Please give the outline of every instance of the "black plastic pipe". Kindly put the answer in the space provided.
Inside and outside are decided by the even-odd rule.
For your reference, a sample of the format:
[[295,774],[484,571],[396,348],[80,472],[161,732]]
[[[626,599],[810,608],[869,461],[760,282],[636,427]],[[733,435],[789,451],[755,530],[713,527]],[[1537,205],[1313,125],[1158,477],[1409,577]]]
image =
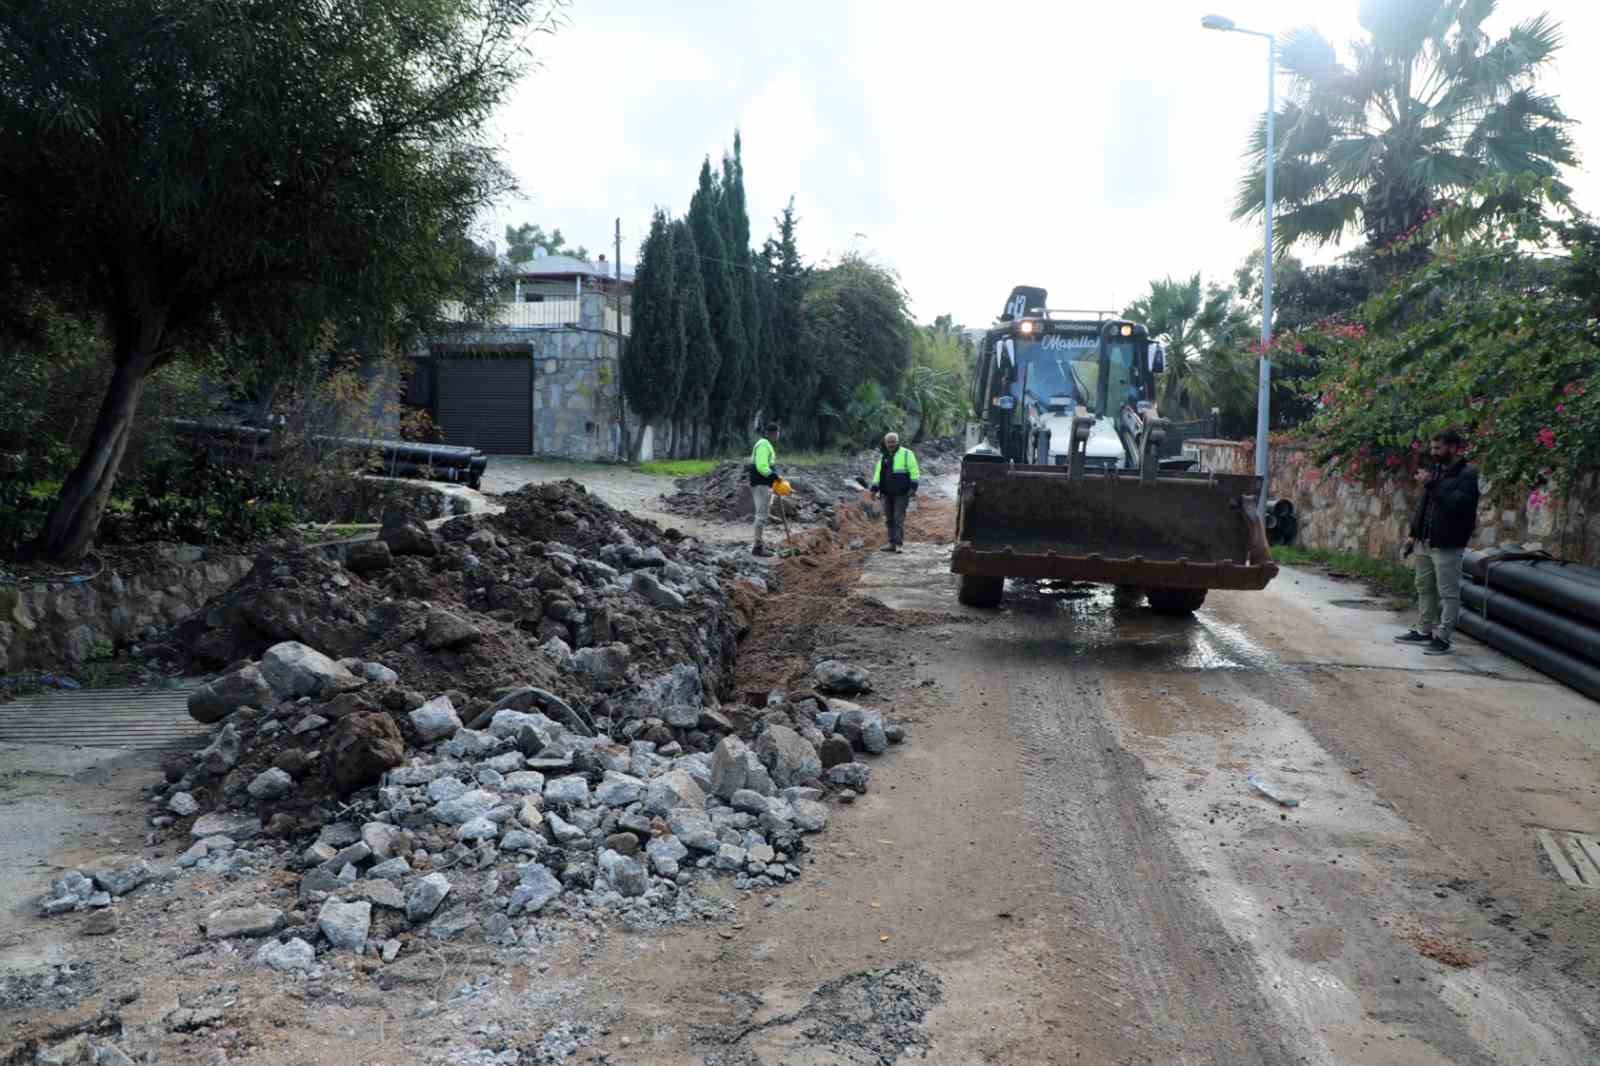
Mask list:
[[1470,613],[1464,611],[1457,622],[1460,630],[1517,659],[1595,700],[1600,700],[1600,667],[1553,647],[1511,627],[1491,620],[1487,622]]
[[1500,590],[1487,590],[1483,586],[1464,579],[1461,584],[1462,611],[1470,611],[1481,620],[1487,601],[1487,618],[1492,623],[1502,623],[1570,653],[1600,665],[1600,627],[1591,626],[1578,619],[1556,613]]
[[1492,549],[1485,551],[1466,550],[1463,557],[1463,569],[1474,577],[1481,580],[1490,562],[1497,572],[1504,566],[1525,565],[1540,572],[1600,585],[1600,568],[1556,559],[1519,559],[1514,561],[1498,562],[1494,560],[1516,554],[1502,549]]
[[[1600,586],[1580,578],[1565,575],[1543,563],[1519,562],[1497,563],[1488,569],[1488,585],[1498,591],[1506,591],[1551,609],[1576,616],[1591,624],[1600,625]],[[1481,561],[1472,560],[1479,563],[1478,574],[1483,572]],[[1464,567],[1472,565],[1464,558]],[[1467,553],[1476,556],[1482,553]]]

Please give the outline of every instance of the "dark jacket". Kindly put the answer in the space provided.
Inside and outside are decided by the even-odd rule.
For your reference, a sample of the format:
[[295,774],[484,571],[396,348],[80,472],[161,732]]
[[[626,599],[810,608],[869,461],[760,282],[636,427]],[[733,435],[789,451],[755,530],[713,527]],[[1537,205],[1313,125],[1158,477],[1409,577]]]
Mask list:
[[914,453],[906,447],[898,447],[892,452],[882,449],[873,475],[872,484],[886,496],[895,497],[914,494],[918,489],[920,470]]
[[1458,460],[1448,468],[1436,467],[1412,518],[1409,534],[1421,544],[1442,549],[1461,549],[1466,547],[1475,531],[1480,493],[1478,473],[1463,460]]

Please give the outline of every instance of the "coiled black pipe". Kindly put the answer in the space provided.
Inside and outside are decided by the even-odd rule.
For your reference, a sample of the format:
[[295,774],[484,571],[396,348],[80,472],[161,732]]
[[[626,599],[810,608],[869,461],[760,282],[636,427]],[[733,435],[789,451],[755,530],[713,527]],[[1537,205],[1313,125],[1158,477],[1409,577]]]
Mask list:
[[1600,664],[1600,627],[1590,626],[1580,620],[1554,612],[1500,590],[1486,590],[1484,586],[1464,579],[1461,584],[1462,612],[1470,611],[1480,619],[1484,617],[1487,602],[1487,620],[1509,625],[1522,632],[1579,657]]
[[1545,563],[1515,562],[1495,562],[1491,566],[1482,553],[1470,552],[1464,555],[1464,567],[1469,573],[1488,574],[1487,582],[1493,589],[1506,591],[1549,608],[1576,616],[1591,624],[1600,625],[1600,585],[1562,573]]
[[1457,622],[1460,630],[1558,680],[1593,699],[1600,700],[1600,667],[1551,646],[1511,627],[1494,621],[1485,622],[1481,617],[1464,611]]

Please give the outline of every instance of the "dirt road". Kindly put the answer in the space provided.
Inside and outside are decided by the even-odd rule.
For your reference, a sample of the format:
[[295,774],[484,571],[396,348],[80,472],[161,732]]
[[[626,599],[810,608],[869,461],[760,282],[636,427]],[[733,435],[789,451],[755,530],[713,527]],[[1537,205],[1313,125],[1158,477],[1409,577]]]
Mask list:
[[[509,955],[476,945],[449,946],[384,967],[353,962],[308,985],[265,975],[226,951],[194,952],[191,935],[126,942],[99,965],[97,992],[145,983],[145,997],[121,1009],[131,1030],[160,1029],[169,1007],[227,1000],[229,1061],[336,1063],[592,1062],[720,1066],[935,1063],[1165,1063],[1582,1064],[1600,1061],[1600,893],[1564,886],[1541,853],[1536,831],[1600,829],[1600,707],[1464,639],[1454,659],[1422,659],[1388,641],[1399,621],[1349,584],[1288,570],[1264,593],[1216,594],[1192,621],[1114,607],[1104,590],[1015,584],[997,613],[956,607],[936,497],[917,523],[925,539],[901,557],[864,551],[821,562],[786,561],[794,578],[751,638],[783,653],[748,647],[742,689],[762,688],[816,655],[840,656],[870,669],[876,691],[864,700],[909,725],[910,741],[876,762],[872,788],[849,806],[835,805],[800,883],[768,893],[728,893],[736,919],[663,929],[557,926]],[[175,930],[237,885],[131,900],[124,927],[162,920]],[[214,1044],[167,1036],[160,1062],[212,1062]],[[1281,808],[1249,787],[1252,772],[1300,804]]]

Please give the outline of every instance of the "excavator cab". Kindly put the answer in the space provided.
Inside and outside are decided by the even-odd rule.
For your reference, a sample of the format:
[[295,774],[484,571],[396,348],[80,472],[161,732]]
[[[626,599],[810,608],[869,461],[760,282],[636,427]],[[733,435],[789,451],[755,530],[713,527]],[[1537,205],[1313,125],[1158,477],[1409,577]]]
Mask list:
[[1252,476],[1190,472],[1181,461],[1164,466],[1159,454],[1168,427],[1157,411],[1156,390],[1165,355],[1143,326],[1107,312],[1057,312],[1047,309],[1043,289],[1017,287],[976,359],[972,400],[978,419],[977,442],[963,458],[954,573],[958,574],[960,602],[981,607],[1000,603],[1006,578],[1045,578],[1099,582],[1140,593],[1159,611],[1182,613],[1199,608],[1209,588],[1262,589],[1277,574],[1255,506],[1261,480]]

